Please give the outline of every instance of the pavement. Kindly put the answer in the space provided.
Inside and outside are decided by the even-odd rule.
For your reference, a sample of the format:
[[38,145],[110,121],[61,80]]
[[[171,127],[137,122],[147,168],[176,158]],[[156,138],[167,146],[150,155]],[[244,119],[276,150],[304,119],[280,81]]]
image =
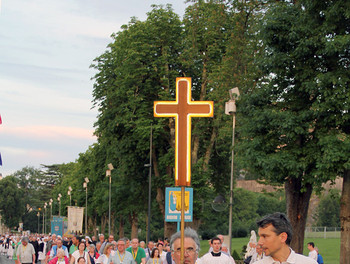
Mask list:
[[16,262],[13,260],[11,260],[6,257],[7,256],[0,255],[0,264],[13,264]]

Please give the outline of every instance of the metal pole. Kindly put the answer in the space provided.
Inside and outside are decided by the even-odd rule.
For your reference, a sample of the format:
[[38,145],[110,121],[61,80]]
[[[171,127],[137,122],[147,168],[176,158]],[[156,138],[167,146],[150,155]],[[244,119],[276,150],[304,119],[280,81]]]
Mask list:
[[184,262],[184,238],[185,220],[185,187],[183,186],[181,186],[181,248],[180,263],[183,264]]
[[109,223],[108,221],[109,229],[109,236],[111,233],[111,176],[110,174],[109,181]]
[[43,213],[43,219],[42,232],[44,235],[44,222],[45,224],[44,217],[44,211]]
[[46,218],[46,206],[45,208],[45,228],[44,229],[46,235],[46,233],[47,219]]
[[86,207],[85,222],[85,235],[87,235],[87,195],[88,191],[87,184],[86,185]]
[[152,125],[151,123],[150,141],[150,149],[149,166],[149,176],[148,201],[148,213],[147,230],[147,244],[150,240],[150,228],[151,210],[151,183],[152,165]]
[[38,217],[38,227],[37,232],[39,235],[40,230],[39,229],[40,217],[40,213],[39,211],[37,215]]
[[229,247],[230,253],[231,255],[232,243],[232,216],[233,198],[233,187],[234,169],[234,148],[235,130],[235,113],[233,113],[233,123],[232,142],[232,151],[231,156],[232,154],[231,161],[231,170],[230,189],[230,200],[229,219]]

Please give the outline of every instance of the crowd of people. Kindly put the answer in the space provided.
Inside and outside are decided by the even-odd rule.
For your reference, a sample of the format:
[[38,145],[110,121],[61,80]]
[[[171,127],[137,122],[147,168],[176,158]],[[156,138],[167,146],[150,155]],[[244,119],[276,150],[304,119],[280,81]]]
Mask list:
[[[184,231],[184,248],[183,263],[181,259],[181,232],[176,233],[169,239],[160,239],[156,242],[150,241],[146,243],[135,238],[131,239],[125,238],[115,240],[113,234],[106,238],[102,233],[97,237],[80,237],[76,235],[69,237],[61,237],[54,234],[46,236],[36,234],[29,236],[15,236],[7,235],[0,238],[0,253],[14,260],[16,264],[33,264],[37,263],[44,264],[183,264],[236,264],[234,260],[228,251],[222,235],[218,235],[210,240],[210,247],[208,252],[199,259],[200,241],[196,231],[187,227]],[[259,239],[257,242],[256,233],[252,231],[245,258],[245,263],[264,264],[282,263],[297,264],[313,264],[322,263],[313,242],[307,243],[310,251],[309,257],[295,253],[290,247],[290,242],[292,238],[292,228],[289,221],[284,214],[276,213],[266,216],[257,222],[258,226]]]

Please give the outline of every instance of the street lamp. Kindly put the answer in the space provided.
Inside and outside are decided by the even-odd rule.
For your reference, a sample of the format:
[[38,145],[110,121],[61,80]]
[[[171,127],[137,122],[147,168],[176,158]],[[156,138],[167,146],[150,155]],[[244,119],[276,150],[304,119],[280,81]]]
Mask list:
[[45,223],[46,211],[47,203],[46,201],[44,205],[43,220],[43,233],[46,234],[46,228]]
[[83,189],[84,187],[86,191],[86,206],[85,221],[85,235],[87,235],[87,197],[88,191],[87,184],[89,183],[89,179],[86,177],[85,177],[83,185]]
[[67,194],[69,195],[70,199],[70,207],[71,205],[71,197],[72,187],[70,186],[69,185]]
[[53,199],[51,198],[49,202],[50,208],[50,221],[52,218],[52,209],[53,203]]
[[234,163],[234,148],[235,124],[236,110],[236,106],[235,102],[239,96],[240,95],[239,90],[236,86],[235,88],[229,90],[230,99],[229,101],[225,103],[225,114],[230,115],[232,115],[233,119],[233,123],[232,128],[233,126],[232,135],[232,149],[231,156],[232,154],[231,161],[231,169],[230,190],[230,199],[229,218],[229,252],[231,252],[232,246],[232,217],[233,197],[233,177],[234,171],[233,167]]
[[107,165],[109,169],[107,170],[106,171],[106,177],[109,177],[109,223],[108,221],[109,229],[109,236],[111,233],[111,228],[110,224],[111,220],[111,172],[114,168],[112,164],[110,163]]
[[144,166],[149,168],[149,176],[148,201],[148,211],[147,228],[147,240],[146,238],[147,244],[150,239],[150,227],[151,209],[151,183],[152,165],[152,125],[151,123],[150,140],[150,145],[149,164],[144,164]]
[[61,198],[62,196],[59,192],[58,197],[57,199],[59,203],[59,216],[61,216],[60,212],[61,214]]
[[40,231],[39,230],[40,216],[40,212],[37,213],[38,219],[38,227],[37,231],[38,229],[37,233],[39,234]]

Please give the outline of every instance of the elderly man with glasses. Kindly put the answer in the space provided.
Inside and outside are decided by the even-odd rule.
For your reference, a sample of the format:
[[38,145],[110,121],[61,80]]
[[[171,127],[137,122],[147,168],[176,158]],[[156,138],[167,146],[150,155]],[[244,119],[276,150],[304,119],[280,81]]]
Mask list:
[[[198,255],[200,248],[200,243],[197,232],[196,231],[190,228],[186,228],[184,231],[184,263],[189,264],[195,264],[198,257]],[[172,257],[176,264],[181,264],[180,256],[181,254],[181,233],[180,231],[172,235],[170,242],[170,247],[172,251]]]

